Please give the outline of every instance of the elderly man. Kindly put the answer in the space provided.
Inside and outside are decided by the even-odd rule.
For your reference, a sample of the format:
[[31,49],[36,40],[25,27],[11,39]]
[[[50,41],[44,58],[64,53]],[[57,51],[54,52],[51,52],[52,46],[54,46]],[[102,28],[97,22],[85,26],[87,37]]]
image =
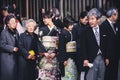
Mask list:
[[[105,64],[104,59],[109,60],[105,57],[107,57],[106,48],[107,50],[107,39],[108,35],[107,35],[105,30],[103,29],[105,28],[98,25],[99,23],[99,18],[101,17],[101,13],[95,8],[94,8],[90,10],[87,15],[88,16],[88,20],[90,25],[91,26],[87,27],[86,28],[83,32],[83,38],[80,40],[82,41],[81,44],[81,52],[83,56],[83,66],[88,67],[89,67],[89,69],[86,74],[87,74],[86,76],[86,80],[104,80]],[[106,64],[108,64],[107,62]]]
[[107,67],[106,65],[105,80],[117,80],[117,76],[118,64],[118,55],[119,55],[117,51],[119,50],[117,50],[118,46],[118,27],[116,23],[116,22],[118,18],[118,12],[117,8],[110,8],[109,10],[108,8],[106,15],[107,15],[107,19],[100,25],[104,27],[105,27],[107,34],[110,36],[108,40],[109,40],[108,46],[109,44],[107,52],[109,54],[108,58],[109,56],[109,63],[110,63]]

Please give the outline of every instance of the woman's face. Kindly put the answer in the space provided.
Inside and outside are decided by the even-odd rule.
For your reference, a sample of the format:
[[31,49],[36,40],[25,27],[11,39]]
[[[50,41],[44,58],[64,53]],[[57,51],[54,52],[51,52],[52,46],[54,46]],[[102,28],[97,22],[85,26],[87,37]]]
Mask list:
[[50,18],[43,18],[43,21],[45,25],[49,25],[52,21],[52,19]]
[[28,22],[30,23],[26,24],[27,30],[29,33],[33,33],[35,29],[36,24],[33,22]]
[[5,17],[9,14],[7,10],[3,10],[2,13],[3,16]]
[[15,18],[11,18],[9,22],[8,23],[8,27],[11,29],[15,29],[17,25]]
[[73,29],[73,25],[69,25],[68,29],[71,30]]

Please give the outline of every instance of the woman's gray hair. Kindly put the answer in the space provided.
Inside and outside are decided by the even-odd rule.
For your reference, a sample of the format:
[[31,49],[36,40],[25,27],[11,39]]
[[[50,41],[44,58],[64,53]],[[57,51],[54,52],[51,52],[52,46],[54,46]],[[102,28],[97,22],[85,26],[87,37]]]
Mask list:
[[111,8],[107,10],[106,16],[109,17],[110,17],[118,12],[117,8]]
[[32,19],[29,19],[25,21],[25,27],[27,27],[27,24],[31,22],[33,22],[35,24],[35,28],[37,25],[36,21]]
[[96,8],[92,8],[88,13],[87,15],[88,17],[91,16],[95,16],[98,20],[101,16],[101,15],[100,11]]

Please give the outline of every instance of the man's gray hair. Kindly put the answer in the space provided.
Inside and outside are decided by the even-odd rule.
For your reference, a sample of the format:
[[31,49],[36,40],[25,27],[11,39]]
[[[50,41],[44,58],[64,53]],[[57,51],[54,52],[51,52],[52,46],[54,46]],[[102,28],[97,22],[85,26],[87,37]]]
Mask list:
[[98,20],[101,16],[101,15],[100,11],[96,8],[92,8],[88,13],[87,15],[88,17],[91,16],[95,16]]
[[31,22],[33,22],[35,24],[35,28],[37,24],[35,20],[31,19],[29,19],[25,21],[25,25],[27,28],[27,24]]
[[107,10],[106,16],[109,17],[110,17],[118,12],[117,8],[111,8]]

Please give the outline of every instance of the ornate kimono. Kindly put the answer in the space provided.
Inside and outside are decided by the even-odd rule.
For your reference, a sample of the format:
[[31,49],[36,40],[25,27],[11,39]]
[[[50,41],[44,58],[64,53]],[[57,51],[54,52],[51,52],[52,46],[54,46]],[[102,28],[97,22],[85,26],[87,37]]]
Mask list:
[[[39,62],[39,69],[40,67],[39,72],[39,79],[42,80],[59,80],[58,76],[59,74],[58,62],[56,57],[52,58],[49,59],[44,56],[43,57]],[[41,40],[42,42],[43,40],[43,44],[46,49],[47,53],[51,54],[52,53],[58,54],[57,53],[57,48],[55,46],[56,42],[55,40],[55,45],[53,40],[53,38],[57,37],[58,31],[57,33],[56,29],[53,28],[51,31],[48,27],[49,26],[45,26],[41,28],[40,31],[40,35],[39,33]],[[53,42],[50,42],[51,41]]]

